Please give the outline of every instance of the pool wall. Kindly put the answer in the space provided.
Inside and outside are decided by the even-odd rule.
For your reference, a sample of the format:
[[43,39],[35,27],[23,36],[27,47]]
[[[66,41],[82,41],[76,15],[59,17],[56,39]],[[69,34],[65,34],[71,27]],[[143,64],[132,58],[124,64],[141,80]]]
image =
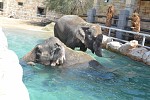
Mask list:
[[19,64],[19,60],[17,56],[13,51],[8,49],[8,47],[7,38],[5,36],[3,30],[2,32],[2,28],[0,28],[0,100],[30,100],[28,91],[27,90],[27,89],[22,81],[23,71],[21,65]]
[[102,41],[103,48],[107,49],[114,52],[120,53],[133,59],[133,60],[140,61],[148,65],[150,65],[150,50],[147,49],[143,47],[139,47],[138,45],[138,41],[134,40],[131,41],[124,44],[121,43],[117,41],[113,41],[112,37],[109,37],[105,35],[103,35],[103,43]]

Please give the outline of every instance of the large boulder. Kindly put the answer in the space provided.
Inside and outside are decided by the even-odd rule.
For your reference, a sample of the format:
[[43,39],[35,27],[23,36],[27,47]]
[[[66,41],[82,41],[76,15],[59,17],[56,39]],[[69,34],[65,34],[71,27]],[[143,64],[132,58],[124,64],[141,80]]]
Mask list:
[[113,41],[113,38],[111,37],[109,37],[105,35],[103,35],[102,45],[105,49],[107,44],[108,43]]
[[144,63],[147,63],[145,64],[150,65],[150,51],[149,51],[145,53],[144,54],[142,58]]
[[20,66],[19,61],[17,55],[12,51],[7,48],[8,44],[7,45],[7,40],[3,32],[2,31],[1,29],[0,32],[1,30],[0,35],[0,100],[29,100],[29,95],[27,90],[23,82],[22,81],[23,71],[21,65]]
[[117,52],[118,52],[120,47],[121,47],[122,44],[121,43],[116,41],[112,41],[112,42],[107,43],[106,48],[107,49]]
[[141,47],[139,48],[135,48],[131,50],[128,54],[128,56],[135,60],[139,61],[143,61],[143,55],[147,52],[149,51],[145,48]]
[[131,50],[134,48],[136,48],[138,45],[138,41],[134,40],[131,41],[126,43],[120,46],[122,47],[119,48],[119,52],[122,54],[127,55],[130,51]]

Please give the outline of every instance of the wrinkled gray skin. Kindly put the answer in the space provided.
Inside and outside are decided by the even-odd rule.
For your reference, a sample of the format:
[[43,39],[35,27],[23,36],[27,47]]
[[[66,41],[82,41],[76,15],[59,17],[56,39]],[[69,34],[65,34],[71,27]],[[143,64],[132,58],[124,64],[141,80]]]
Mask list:
[[86,66],[96,66],[103,67],[95,60],[89,55],[81,51],[75,51],[69,48],[61,42],[58,38],[54,37],[52,37],[44,41],[44,43],[39,44],[34,47],[32,51],[26,54],[22,59],[28,63],[32,63],[31,62],[42,64],[48,66],[57,66],[62,67],[79,66],[77,67],[81,66],[85,67]]
[[30,62],[39,63],[45,65],[55,66],[60,64],[64,64],[63,63],[66,58],[65,57],[65,49],[62,45],[62,44],[55,42],[58,40],[56,39],[53,37],[54,38],[50,38],[46,40],[42,43],[35,46],[32,51],[27,54],[23,57],[23,61],[24,60],[29,64],[33,64]]
[[65,15],[59,19],[58,20],[55,25],[54,28],[54,33],[55,37],[59,38],[65,45],[73,49],[76,47],[80,47],[81,52],[82,51],[86,51],[88,47],[93,53],[100,57],[102,56],[101,45],[103,37],[100,25],[96,24],[88,23],[81,18],[76,15]]

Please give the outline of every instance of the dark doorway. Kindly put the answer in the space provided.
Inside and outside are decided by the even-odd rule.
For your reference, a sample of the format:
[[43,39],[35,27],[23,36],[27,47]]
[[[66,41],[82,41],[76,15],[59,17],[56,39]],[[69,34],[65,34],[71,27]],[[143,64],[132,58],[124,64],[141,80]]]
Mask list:
[[0,2],[0,11],[3,11],[3,2]]
[[46,12],[44,7],[37,7],[37,14],[38,16],[42,15],[46,15]]
[[23,2],[18,2],[19,7],[20,6],[23,6]]

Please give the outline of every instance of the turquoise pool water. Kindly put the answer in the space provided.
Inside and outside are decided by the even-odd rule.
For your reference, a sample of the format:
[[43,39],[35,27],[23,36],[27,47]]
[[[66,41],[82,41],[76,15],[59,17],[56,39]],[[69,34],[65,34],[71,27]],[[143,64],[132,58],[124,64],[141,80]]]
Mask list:
[[[89,51],[86,52],[88,53],[96,59],[103,65],[107,67],[116,69],[118,74],[118,76],[114,78],[110,79],[100,78],[98,72],[94,72],[70,69],[65,70],[47,67],[37,64],[37,65],[33,67],[22,64],[22,66],[24,70],[24,75],[23,80],[29,92],[31,100],[150,100],[150,66],[148,66],[142,63],[134,61],[129,58],[106,50],[103,50],[103,56],[105,57],[98,57],[94,55]],[[20,58],[28,52],[37,44],[41,42],[45,39],[49,37],[46,32],[38,32],[29,30],[13,29],[4,29],[4,33],[5,32],[8,39],[9,47],[11,50],[15,51],[19,58]]]

